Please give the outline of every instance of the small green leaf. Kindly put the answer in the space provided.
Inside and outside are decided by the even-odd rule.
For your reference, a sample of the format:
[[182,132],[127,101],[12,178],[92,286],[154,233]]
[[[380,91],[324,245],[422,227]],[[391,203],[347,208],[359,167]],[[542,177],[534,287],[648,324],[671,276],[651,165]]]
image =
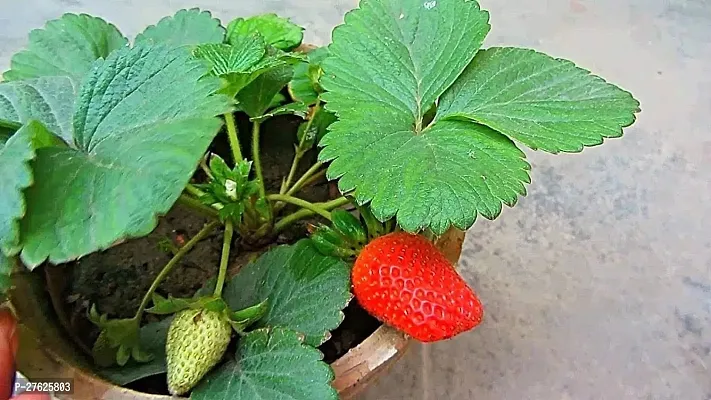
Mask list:
[[98,373],[105,378],[118,385],[123,386],[135,381],[151,376],[161,374],[166,372],[166,368],[165,348],[168,330],[173,318],[171,317],[158,322],[151,323],[144,326],[140,329],[139,340],[140,345],[137,352],[132,354],[133,359],[138,361],[129,361],[124,367],[117,367],[103,368],[99,369]]
[[37,149],[53,142],[53,138],[60,140],[48,131],[41,123],[31,120],[12,136],[0,150],[0,198],[0,251],[8,255],[15,255],[20,249],[20,239],[19,222],[26,213],[26,203],[23,191],[33,184],[33,172],[29,163],[35,158]]
[[602,144],[604,138],[614,138],[622,135],[622,128],[631,125],[635,120],[635,112],[639,111],[639,103],[631,94],[576,66],[570,61],[555,58],[528,49],[510,48],[493,48],[479,52],[473,61],[451,88],[442,96],[436,119],[464,118],[486,125],[534,149],[539,149],[553,153],[582,151],[583,147]]
[[221,121],[216,116],[229,111],[231,107],[226,97],[214,95],[220,86],[216,78],[205,78],[206,68],[201,62],[191,59],[189,52],[181,48],[172,49],[162,46],[138,46],[113,52],[107,59],[98,62],[82,86],[74,118],[73,139],[68,147],[49,147],[38,150],[33,167],[37,183],[26,191],[27,213],[21,224],[22,249],[21,258],[31,269],[48,258],[52,263],[61,263],[110,246],[120,240],[143,236],[151,232],[157,223],[156,216],[168,212],[194,172],[195,167],[221,126]]
[[236,332],[241,333],[264,316],[268,309],[268,299],[256,305],[238,311],[232,312],[229,315],[230,323]]
[[99,18],[83,14],[65,14],[60,18],[48,22],[43,29],[33,30],[30,34],[27,49],[15,54],[11,60],[11,69],[3,74],[5,81],[12,81],[42,77],[55,76],[65,76],[71,78],[73,82],[78,84],[90,70],[95,60],[106,57],[115,50],[125,47],[128,42],[115,26]]
[[267,44],[281,50],[288,51],[299,46],[303,39],[303,28],[290,22],[288,19],[280,17],[275,14],[264,14],[244,19],[239,17],[228,24],[228,30],[227,39],[229,43],[233,44],[238,41],[237,37],[251,34],[257,32],[265,38]]
[[312,105],[316,103],[322,90],[318,87],[322,73],[321,63],[325,60],[328,55],[328,47],[322,47],[310,51],[307,55],[307,60],[296,65],[294,71],[294,76],[292,80],[289,84],[289,92],[293,99],[307,104]]
[[8,291],[12,286],[11,277],[14,267],[15,262],[13,258],[8,257],[0,250],[0,302],[6,301],[6,295]]
[[[263,38],[259,33],[234,37],[233,44],[214,44],[198,46],[194,51],[195,56],[210,63],[212,73],[222,79],[223,83],[222,93],[232,97],[263,74],[286,67],[301,61],[300,56],[273,49],[267,49]],[[271,97],[267,108],[275,98]]]
[[339,259],[322,255],[313,246],[310,240],[305,239],[292,246],[279,246],[264,254],[255,261],[245,266],[225,287],[224,297],[231,309],[236,310],[248,307],[268,299],[268,309],[264,317],[257,323],[258,327],[285,327],[306,334],[306,343],[317,346],[327,340],[332,330],[339,326],[343,319],[342,310],[351,299],[349,267]]
[[4,146],[4,145],[11,136],[15,133],[16,129],[7,126],[3,126],[1,122],[0,124],[0,147]]
[[293,75],[293,67],[286,65],[271,69],[263,73],[246,86],[237,94],[237,98],[240,108],[253,118],[261,116],[266,112],[275,95],[283,89],[291,79]]
[[307,135],[305,142],[305,148],[309,149],[319,142],[327,132],[331,124],[337,120],[336,116],[328,110],[321,108],[312,116],[314,122],[305,121],[302,123],[297,131],[297,141],[301,141],[303,135]]
[[322,361],[323,357],[318,350],[302,343],[298,333],[281,328],[257,330],[248,334],[240,340],[235,361],[231,361],[210,374],[192,391],[191,400],[242,400],[265,399],[317,400],[338,400],[338,393],[330,384],[334,377],[332,369]]
[[197,46],[193,52],[195,57],[208,61],[212,67],[211,72],[217,76],[221,76],[233,73],[249,73],[256,64],[264,57],[266,50],[263,40],[260,36],[250,36],[248,37],[243,37],[242,43],[236,46],[225,44],[206,44]]
[[263,122],[263,121],[278,115],[293,115],[301,117],[305,117],[309,110],[309,108],[306,104],[302,103],[290,103],[277,108],[273,109],[261,116],[255,117],[250,119],[253,121]]
[[225,38],[225,30],[218,19],[213,18],[209,11],[202,11],[197,8],[179,10],[175,15],[163,18],[156,25],[152,25],[148,27],[136,37],[135,43],[162,44],[174,47],[198,45],[208,43],[222,43]]
[[[140,336],[140,321],[132,318],[128,319],[109,319],[105,314],[100,316],[93,305],[89,312],[89,318],[91,322],[101,329],[101,331],[92,348],[92,353],[95,363],[101,367],[108,367],[115,365],[124,366],[129,360],[133,353],[140,355],[142,359],[150,361],[150,356],[145,354],[144,349],[141,349]],[[137,347],[138,351],[134,351]]]
[[287,102],[287,98],[284,94],[280,93],[277,93],[272,100],[268,108],[269,109],[275,108],[280,106]]
[[74,107],[77,96],[75,87],[71,79],[67,77],[44,77],[35,79],[4,83],[0,83],[0,125],[9,125],[13,123],[18,126],[33,119],[39,121],[52,132],[60,136],[65,142],[69,143],[73,142],[72,123]]

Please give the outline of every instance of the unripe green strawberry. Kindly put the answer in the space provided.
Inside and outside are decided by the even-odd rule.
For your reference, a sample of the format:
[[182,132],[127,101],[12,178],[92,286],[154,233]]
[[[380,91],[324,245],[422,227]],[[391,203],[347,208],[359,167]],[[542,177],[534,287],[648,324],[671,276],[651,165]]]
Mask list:
[[434,245],[422,236],[400,232],[385,235],[375,239],[365,246],[357,258],[352,271],[353,290],[356,298],[363,308],[380,320],[423,342],[431,342],[450,338],[462,332],[472,329],[481,322],[483,315],[482,305],[473,291],[459,275],[452,265]]
[[167,362],[168,388],[172,395],[181,395],[192,389],[223,357],[231,338],[231,325],[218,313],[202,309],[187,309],[177,313],[169,328],[166,346]]

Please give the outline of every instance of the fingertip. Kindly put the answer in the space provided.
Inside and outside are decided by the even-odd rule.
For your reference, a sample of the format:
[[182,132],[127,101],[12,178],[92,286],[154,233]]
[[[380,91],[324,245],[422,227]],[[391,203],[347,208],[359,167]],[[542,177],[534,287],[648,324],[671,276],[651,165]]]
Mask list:
[[11,400],[51,400],[51,398],[49,394],[39,393],[24,393],[10,399]]

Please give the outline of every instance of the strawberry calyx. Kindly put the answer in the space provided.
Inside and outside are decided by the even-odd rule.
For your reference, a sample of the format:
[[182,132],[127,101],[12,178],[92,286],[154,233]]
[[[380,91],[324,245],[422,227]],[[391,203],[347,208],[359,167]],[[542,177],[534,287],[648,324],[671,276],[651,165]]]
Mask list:
[[153,306],[145,311],[157,315],[163,315],[174,314],[187,309],[200,310],[207,310],[218,314],[220,318],[230,323],[233,329],[239,334],[244,334],[245,329],[263,317],[267,311],[268,305],[268,299],[259,303],[241,310],[236,311],[232,311],[222,297],[213,295],[205,296],[201,296],[197,295],[192,298],[178,298],[170,296],[167,298],[154,293],[153,296]]
[[316,226],[312,225],[309,227],[310,237],[317,249],[323,254],[349,260],[355,259],[363,248],[372,240],[393,231],[395,227],[394,219],[382,223],[373,215],[368,206],[360,206],[356,204],[360,218],[345,210],[339,209],[331,212],[331,225],[320,224]]

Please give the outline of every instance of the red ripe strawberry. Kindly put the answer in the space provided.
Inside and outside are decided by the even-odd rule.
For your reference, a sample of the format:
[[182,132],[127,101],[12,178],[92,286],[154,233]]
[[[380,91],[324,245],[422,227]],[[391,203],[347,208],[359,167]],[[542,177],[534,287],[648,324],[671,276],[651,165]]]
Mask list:
[[429,241],[421,236],[398,232],[379,237],[365,246],[357,258],[352,271],[352,279],[355,296],[364,309],[382,321],[423,342],[430,342],[447,339],[475,327],[481,322],[483,315],[483,307],[475,294],[441,252]]

